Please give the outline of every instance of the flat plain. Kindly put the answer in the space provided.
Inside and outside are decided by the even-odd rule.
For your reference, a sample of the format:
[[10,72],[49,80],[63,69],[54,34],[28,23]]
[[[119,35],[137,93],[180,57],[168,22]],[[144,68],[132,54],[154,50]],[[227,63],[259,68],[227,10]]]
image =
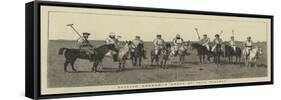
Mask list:
[[[65,60],[64,55],[58,55],[58,50],[65,47],[68,48],[75,48],[75,41],[61,40],[49,40],[48,47],[48,65],[47,71],[48,87],[52,88],[57,87],[77,87],[88,86],[109,85],[128,84],[151,83],[167,82],[184,81],[206,80],[217,79],[233,79],[242,78],[259,77],[263,77],[267,76],[267,67],[266,42],[261,42],[257,43],[258,46],[263,48],[264,54],[258,60],[258,67],[245,67],[243,63],[233,64],[225,63],[226,59],[224,57],[223,61],[224,63],[220,66],[218,66],[212,62],[206,62],[202,64],[198,64],[199,60],[196,50],[190,51],[191,55],[185,57],[185,61],[184,64],[179,64],[179,58],[171,56],[168,62],[168,67],[164,69],[158,66],[154,65],[150,66],[150,57],[149,53],[153,47],[151,42],[145,42],[145,48],[148,53],[147,54],[148,59],[144,60],[142,66],[132,66],[130,59],[127,62],[124,70],[119,72],[118,69],[118,63],[112,61],[112,58],[106,56],[102,64],[103,66],[99,66],[99,70],[102,72],[90,72],[92,66],[92,62],[85,60],[78,59],[75,63],[75,67],[79,72],[73,72],[69,65],[68,69],[69,73],[65,73],[63,65]],[[102,45],[105,41],[90,41],[96,47]]]

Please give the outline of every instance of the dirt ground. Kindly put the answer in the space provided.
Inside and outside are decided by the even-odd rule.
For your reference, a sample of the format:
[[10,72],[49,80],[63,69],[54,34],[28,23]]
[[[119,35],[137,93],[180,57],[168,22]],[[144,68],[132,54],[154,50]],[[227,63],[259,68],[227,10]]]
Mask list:
[[[172,57],[169,60],[167,69],[160,68],[159,66],[150,66],[150,59],[143,60],[143,66],[139,67],[132,65],[130,60],[127,61],[124,71],[118,72],[118,64],[113,62],[112,58],[106,57],[103,62],[103,68],[99,67],[100,72],[95,73],[90,71],[91,69],[92,63],[87,60],[76,60],[75,67],[79,72],[73,72],[69,65],[68,69],[71,73],[65,73],[64,71],[63,64],[65,59],[63,55],[58,55],[58,50],[63,47],[72,48],[76,45],[74,41],[57,40],[49,40],[48,57],[48,70],[47,74],[48,83],[48,87],[52,88],[55,87],[65,87],[94,86],[103,85],[126,84],[146,83],[163,82],[186,81],[202,80],[219,79],[247,78],[250,77],[262,77],[267,76],[266,55],[265,53],[259,60],[258,68],[252,67],[246,67],[242,64],[231,64],[225,63],[218,67],[213,63],[207,62],[203,64],[198,64],[199,59],[196,55],[196,51],[190,51],[191,55],[185,57],[185,64],[178,64],[178,58]],[[148,52],[152,49],[152,43],[145,43],[145,47]],[[103,41],[91,41],[94,46],[102,45]],[[264,53],[266,47],[265,43],[260,43],[259,45],[264,48]],[[147,55],[149,59],[149,52]]]

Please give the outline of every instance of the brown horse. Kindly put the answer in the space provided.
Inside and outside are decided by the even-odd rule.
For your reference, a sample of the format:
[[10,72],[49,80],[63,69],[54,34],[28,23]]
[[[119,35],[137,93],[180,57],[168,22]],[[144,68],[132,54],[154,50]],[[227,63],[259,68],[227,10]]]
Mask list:
[[166,43],[164,47],[158,51],[158,54],[155,54],[155,50],[152,50],[151,53],[151,64],[152,66],[155,60],[156,64],[156,65],[160,65],[161,67],[165,67],[171,52],[171,47],[170,43]]
[[115,48],[115,45],[111,44],[113,45],[103,45],[99,47],[94,49],[94,53],[91,58],[85,53],[87,52],[84,52],[79,49],[60,48],[58,54],[60,55],[64,54],[65,59],[64,66],[64,71],[67,72],[68,72],[67,70],[67,66],[70,64],[72,68],[72,70],[76,72],[77,71],[74,66],[75,61],[78,59],[87,59],[93,61],[92,73],[93,72],[97,72],[97,66],[100,65],[106,53],[110,50],[117,51]]

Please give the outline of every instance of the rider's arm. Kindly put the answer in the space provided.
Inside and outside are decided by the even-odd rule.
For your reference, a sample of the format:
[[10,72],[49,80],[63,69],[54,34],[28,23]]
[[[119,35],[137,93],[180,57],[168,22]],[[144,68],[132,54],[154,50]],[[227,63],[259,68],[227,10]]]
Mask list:
[[[173,39],[172,42],[175,46],[176,44],[176,39]],[[163,39],[163,41],[164,41],[164,40]]]
[[140,39],[140,44],[144,44],[145,43],[141,40]]
[[157,46],[157,40],[155,38],[153,41],[154,46]]

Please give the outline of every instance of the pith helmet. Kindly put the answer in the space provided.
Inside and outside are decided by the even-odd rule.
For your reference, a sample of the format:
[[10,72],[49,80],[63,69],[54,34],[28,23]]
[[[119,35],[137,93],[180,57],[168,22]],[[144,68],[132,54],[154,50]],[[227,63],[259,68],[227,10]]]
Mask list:
[[85,32],[83,33],[82,34],[82,35],[87,36],[91,35],[90,34],[90,33]]
[[215,37],[219,37],[219,34],[216,34]]
[[113,32],[109,33],[109,36],[115,36],[115,34],[116,33]]

